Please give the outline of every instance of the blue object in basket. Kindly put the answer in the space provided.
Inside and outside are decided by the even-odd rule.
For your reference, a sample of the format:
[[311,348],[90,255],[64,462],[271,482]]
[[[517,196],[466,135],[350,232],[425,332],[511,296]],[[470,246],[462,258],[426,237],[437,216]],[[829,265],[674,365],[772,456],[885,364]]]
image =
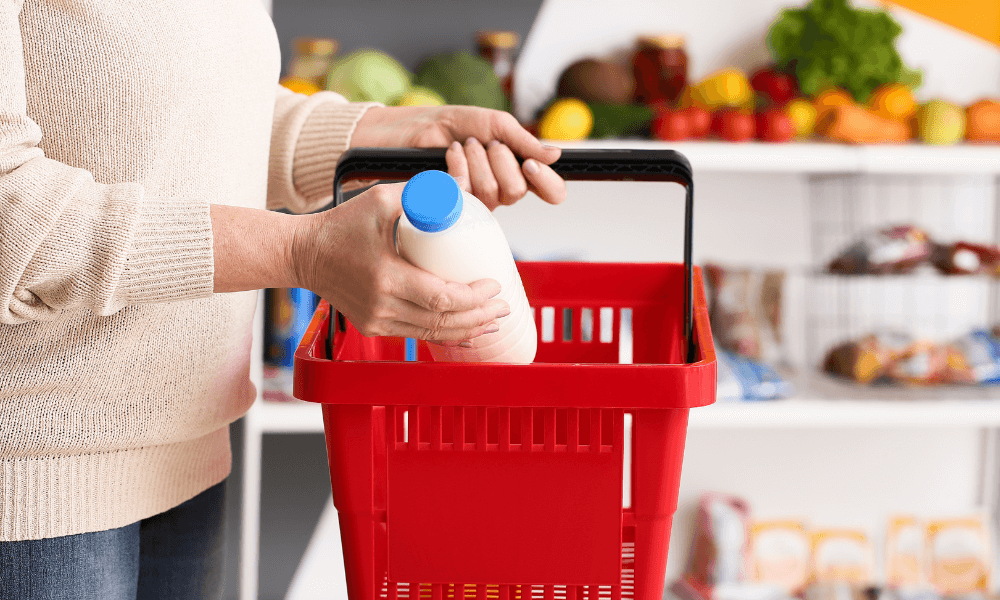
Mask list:
[[319,297],[308,289],[294,288],[267,289],[265,293],[264,362],[270,365],[291,368],[293,364],[294,353],[306,331],[319,301]]

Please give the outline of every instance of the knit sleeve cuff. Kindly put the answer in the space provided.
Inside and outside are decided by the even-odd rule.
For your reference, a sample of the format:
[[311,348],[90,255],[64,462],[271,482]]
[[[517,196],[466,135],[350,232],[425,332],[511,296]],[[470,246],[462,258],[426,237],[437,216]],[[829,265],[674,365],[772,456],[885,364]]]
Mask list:
[[189,299],[210,296],[214,290],[214,265],[213,242],[209,204],[204,199],[172,198],[147,198],[142,207],[132,249],[128,256],[121,287],[126,292],[128,305]]
[[367,110],[375,106],[382,106],[376,103],[340,103],[331,101],[317,105],[307,118],[298,137],[295,148],[293,174],[296,193],[302,197],[303,206],[315,208],[332,198],[332,183],[340,156],[349,148],[351,138],[358,123]]

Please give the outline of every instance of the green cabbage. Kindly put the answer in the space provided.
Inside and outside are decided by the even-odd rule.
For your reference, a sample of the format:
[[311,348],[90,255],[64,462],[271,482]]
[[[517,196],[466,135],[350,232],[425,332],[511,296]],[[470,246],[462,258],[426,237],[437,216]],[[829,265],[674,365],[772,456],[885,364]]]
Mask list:
[[888,83],[901,83],[913,89],[920,85],[921,73],[905,66],[894,45],[894,41],[901,32],[901,26],[885,11],[855,9],[845,0],[813,0],[801,9],[784,9],[771,27],[766,39],[773,58],[779,67],[789,69],[795,73],[800,89],[808,95],[815,95],[827,87],[836,86],[846,89],[860,102],[865,102],[876,87]]
[[491,64],[484,59],[464,51],[436,55],[424,61],[417,70],[415,83],[436,91],[444,97],[448,104],[469,105],[502,110],[507,110],[507,101],[499,79],[494,72]]
[[351,102],[363,102],[370,101],[388,104],[409,90],[411,82],[411,74],[398,62],[390,56],[377,50],[363,49],[354,52],[337,62],[331,67],[327,81],[327,88],[344,96]]

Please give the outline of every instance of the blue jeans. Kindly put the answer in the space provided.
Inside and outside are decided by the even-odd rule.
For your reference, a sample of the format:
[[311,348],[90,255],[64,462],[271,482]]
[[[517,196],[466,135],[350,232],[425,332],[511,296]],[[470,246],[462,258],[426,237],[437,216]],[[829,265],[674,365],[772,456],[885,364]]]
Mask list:
[[0,543],[0,600],[74,600],[219,599],[223,593],[225,481],[169,511],[117,529],[54,538]]

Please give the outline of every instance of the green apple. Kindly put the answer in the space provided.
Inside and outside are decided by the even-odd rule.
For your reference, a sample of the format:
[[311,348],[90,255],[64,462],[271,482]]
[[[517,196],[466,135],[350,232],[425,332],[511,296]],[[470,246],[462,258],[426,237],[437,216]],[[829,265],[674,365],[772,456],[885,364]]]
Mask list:
[[964,137],[966,122],[966,117],[964,109],[957,105],[941,100],[933,100],[921,105],[918,114],[918,129],[920,138],[926,143],[937,145],[948,145],[956,143]]

